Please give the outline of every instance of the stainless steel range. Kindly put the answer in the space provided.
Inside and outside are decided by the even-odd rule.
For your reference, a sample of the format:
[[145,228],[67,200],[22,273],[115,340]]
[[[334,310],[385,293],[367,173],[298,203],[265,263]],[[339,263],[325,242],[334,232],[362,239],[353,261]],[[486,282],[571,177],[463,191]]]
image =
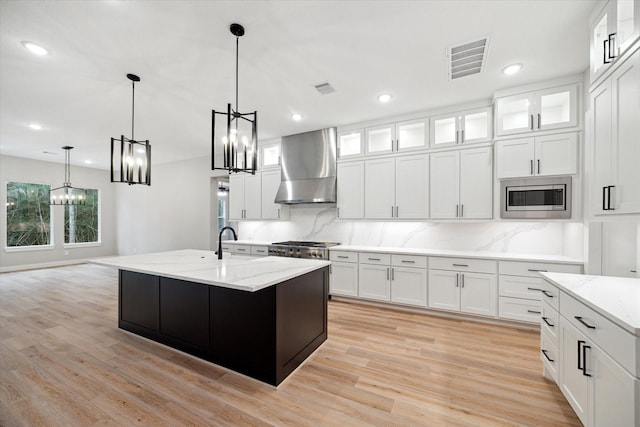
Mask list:
[[329,260],[329,248],[333,246],[339,245],[339,243],[325,242],[293,241],[285,241],[283,242],[276,242],[271,244],[268,249],[269,256],[277,256],[303,258],[322,259]]

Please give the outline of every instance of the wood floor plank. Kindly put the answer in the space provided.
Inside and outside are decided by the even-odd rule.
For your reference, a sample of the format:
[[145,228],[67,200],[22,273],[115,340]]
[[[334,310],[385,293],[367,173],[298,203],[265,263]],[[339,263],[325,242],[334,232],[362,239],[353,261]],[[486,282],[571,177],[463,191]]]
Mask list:
[[117,270],[86,264],[65,267],[0,274],[0,426],[62,425],[67,426],[177,425],[212,426],[368,426],[372,425],[425,426],[577,426],[581,425],[556,385],[542,377],[539,353],[540,332],[337,301],[329,302],[329,339],[291,377],[275,388],[170,348],[117,329]]

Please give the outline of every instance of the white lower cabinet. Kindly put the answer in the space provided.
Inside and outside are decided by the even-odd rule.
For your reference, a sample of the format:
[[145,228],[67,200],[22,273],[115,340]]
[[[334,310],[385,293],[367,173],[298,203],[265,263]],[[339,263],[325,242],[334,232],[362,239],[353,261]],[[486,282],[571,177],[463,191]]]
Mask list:
[[388,266],[367,264],[359,264],[359,284],[358,295],[363,298],[384,301],[390,301],[390,267]]
[[351,252],[344,252],[330,251],[330,258],[332,262],[330,268],[330,295],[358,296],[358,260],[357,253]]
[[[487,316],[497,316],[497,277],[495,273],[497,270],[496,261],[430,257],[429,261],[428,298],[428,307]],[[452,270],[445,270],[439,268],[452,268]]]
[[397,303],[426,307],[427,303],[427,257],[422,256],[400,255],[392,255],[391,278],[391,301]]

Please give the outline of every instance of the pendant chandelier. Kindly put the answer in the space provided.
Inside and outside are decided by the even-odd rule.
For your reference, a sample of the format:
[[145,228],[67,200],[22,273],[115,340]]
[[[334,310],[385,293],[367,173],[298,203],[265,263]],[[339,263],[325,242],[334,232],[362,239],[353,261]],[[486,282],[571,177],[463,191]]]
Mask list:
[[74,148],[70,146],[64,146],[61,148],[65,150],[65,179],[63,186],[52,189],[49,191],[50,205],[83,205],[86,203],[87,191],[86,189],[76,188],[72,187],[70,180],[70,150]]
[[127,78],[132,81],[132,102],[131,139],[127,138],[123,135],[119,138],[111,138],[111,182],[115,182],[126,183],[130,185],[136,184],[151,185],[151,147],[148,140],[140,141],[135,140],[134,129],[135,107],[135,83],[141,81],[139,76],[132,74],[126,74]]
[[[257,167],[257,111],[250,113],[240,113],[238,105],[238,53],[239,37],[243,36],[245,32],[243,25],[235,23],[230,25],[230,31],[236,38],[236,54],[235,93],[236,97],[234,110],[231,104],[227,104],[226,112],[212,110],[212,170],[225,170],[231,173],[244,172],[255,174]],[[221,134],[216,134],[216,115],[222,116],[221,121],[226,124],[226,129],[222,126],[223,130],[218,129]]]

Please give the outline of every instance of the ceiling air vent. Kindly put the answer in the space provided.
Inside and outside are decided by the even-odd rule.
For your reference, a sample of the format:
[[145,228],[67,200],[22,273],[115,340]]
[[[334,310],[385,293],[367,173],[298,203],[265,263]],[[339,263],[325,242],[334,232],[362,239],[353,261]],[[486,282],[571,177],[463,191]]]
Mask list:
[[484,68],[489,39],[485,38],[479,40],[452,47],[447,49],[448,63],[449,63],[448,72],[449,80],[455,79],[482,72]]
[[326,95],[335,92],[335,89],[327,82],[323,83],[321,83],[314,86],[318,92],[322,95]]

